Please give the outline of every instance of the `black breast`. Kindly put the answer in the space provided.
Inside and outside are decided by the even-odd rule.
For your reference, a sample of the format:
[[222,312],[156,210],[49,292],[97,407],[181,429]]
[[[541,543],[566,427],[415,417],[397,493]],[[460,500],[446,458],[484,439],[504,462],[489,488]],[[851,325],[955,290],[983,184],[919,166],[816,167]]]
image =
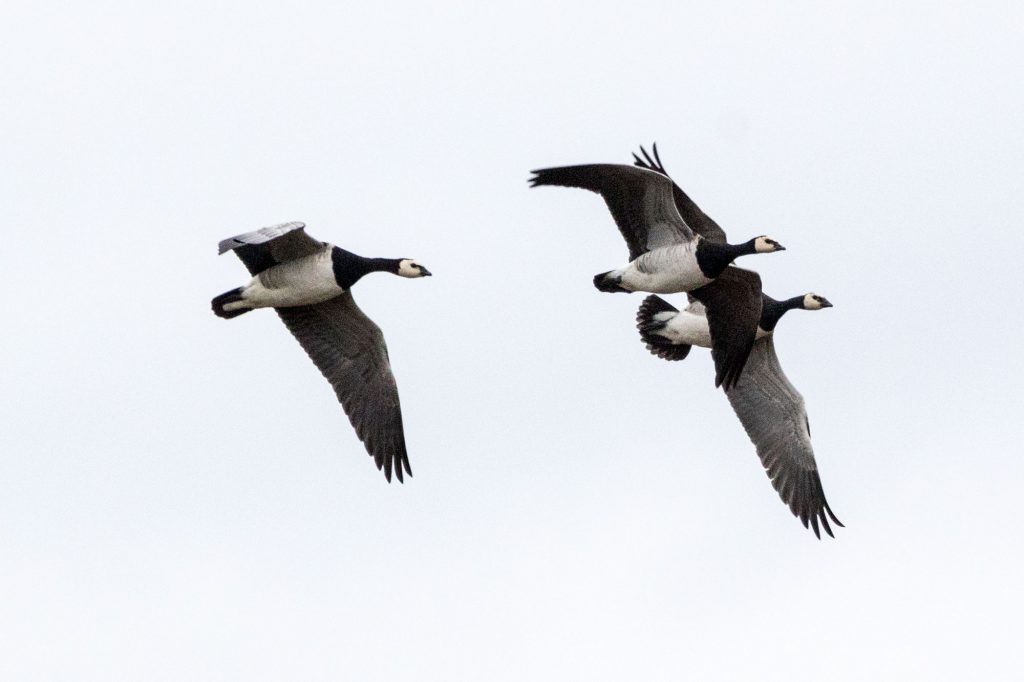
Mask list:
[[697,244],[695,254],[698,265],[704,276],[710,279],[716,279],[735,258],[737,254],[731,245],[700,239]]
[[336,283],[345,290],[349,289],[370,270],[367,259],[335,246],[332,250],[332,267]]

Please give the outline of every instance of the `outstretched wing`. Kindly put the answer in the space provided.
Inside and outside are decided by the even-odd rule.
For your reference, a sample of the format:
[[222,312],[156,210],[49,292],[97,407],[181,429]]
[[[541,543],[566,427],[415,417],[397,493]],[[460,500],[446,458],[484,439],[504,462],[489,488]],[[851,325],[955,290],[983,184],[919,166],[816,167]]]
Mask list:
[[839,526],[843,526],[828,506],[813,453],[806,410],[802,396],[788,380],[781,369],[771,336],[760,340],[755,344],[743,375],[727,396],[734,410],[754,445],[774,488],[784,502],[807,528],[809,522],[820,539],[819,521],[829,535],[833,537],[828,518]]
[[598,193],[603,197],[628,246],[630,261],[651,249],[693,240],[695,235],[676,208],[673,198],[671,180],[659,173],[626,165],[606,164],[594,164],[533,170],[534,175],[530,180],[531,186],[551,185],[582,188]]
[[275,309],[285,324],[332,386],[357,435],[390,483],[393,469],[399,481],[403,481],[403,472],[412,475],[407,452],[397,385],[391,369],[385,342],[380,328],[360,310],[349,291],[316,305]]
[[712,355],[716,370],[715,386],[723,386],[726,392],[733,388],[738,380],[753,346],[762,305],[761,280],[757,273],[730,265],[713,282],[689,293],[705,306],[712,343]]
[[233,249],[250,272],[255,275],[277,264],[311,254],[322,248],[324,244],[306,234],[304,222],[290,222],[263,228],[222,240],[219,244],[218,253],[222,254]]
[[[720,226],[700,209],[678,185],[673,182],[673,196],[675,204],[686,224],[690,226],[694,232],[711,241],[726,243],[726,234]],[[655,143],[653,147],[653,159],[641,145],[640,150],[644,158],[643,161],[635,152],[633,156],[637,167],[648,169],[662,174],[669,177],[662,163]]]

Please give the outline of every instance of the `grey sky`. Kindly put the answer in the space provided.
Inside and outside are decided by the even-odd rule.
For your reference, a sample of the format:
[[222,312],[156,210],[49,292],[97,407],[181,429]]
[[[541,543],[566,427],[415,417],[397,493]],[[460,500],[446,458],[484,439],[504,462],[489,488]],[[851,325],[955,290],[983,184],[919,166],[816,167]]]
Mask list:
[[[1023,559],[1016,521],[1022,476],[1020,279],[1024,13],[1012,3],[713,3],[406,4],[402,3],[10,3],[0,14],[4,213],[0,421],[0,675],[3,679],[718,680],[1010,679],[1017,674]],[[586,162],[627,162],[636,145],[656,140],[671,174],[735,238],[768,232],[789,250],[751,260],[772,296],[824,293],[835,309],[787,316],[776,341],[785,371],[806,397],[825,491],[846,528],[820,543],[782,507],[725,398],[714,391],[707,352],[670,366],[644,352],[632,324],[641,296],[603,296],[590,285],[593,274],[625,264],[627,251],[599,197],[573,189],[526,189],[530,168]],[[368,256],[415,256],[436,275],[426,281],[370,276],[354,295],[385,331],[403,402],[414,479],[389,487],[353,435],[328,386],[272,312],[222,322],[209,311],[209,298],[246,280],[237,258],[215,256],[220,238],[284,220],[305,220],[312,234]]]

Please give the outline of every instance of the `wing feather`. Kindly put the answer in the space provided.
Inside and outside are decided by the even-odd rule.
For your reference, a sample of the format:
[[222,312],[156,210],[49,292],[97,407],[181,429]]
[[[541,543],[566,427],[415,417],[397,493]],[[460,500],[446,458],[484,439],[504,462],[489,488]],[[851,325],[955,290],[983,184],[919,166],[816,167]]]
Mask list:
[[403,481],[403,472],[412,475],[407,452],[397,385],[391,369],[384,337],[379,327],[359,309],[349,291],[330,300],[311,306],[276,308],[277,313],[333,388],[357,435],[389,482],[394,471],[399,481]]
[[602,196],[627,244],[631,261],[649,250],[677,243],[690,242],[694,237],[694,233],[682,218],[674,203],[671,180],[659,173],[626,165],[608,164],[593,164],[535,170],[530,182],[532,186],[552,185],[581,188],[598,193]]
[[308,255],[322,248],[324,244],[306,234],[304,222],[290,222],[264,228],[225,239],[219,243],[218,253],[222,254],[230,250],[234,250],[253,276],[274,265]]
[[754,344],[762,304],[761,279],[757,273],[730,265],[714,282],[689,293],[704,305],[712,341],[712,356],[716,369],[715,386],[723,386],[728,391],[733,388],[738,380]]
[[[711,241],[726,243],[726,233],[717,223],[703,212],[681,188],[673,182],[672,187],[675,205],[686,224],[692,228],[694,232]],[[657,172],[669,177],[658,155],[657,145],[653,144],[654,160],[643,147],[639,148],[645,159],[643,161],[635,154],[633,154],[635,166]]]
[[756,342],[748,360],[746,369],[735,386],[726,395],[756,449],[760,460],[780,497],[805,527],[810,523],[815,535],[820,537],[819,522],[829,536],[834,536],[828,522],[829,518],[839,526],[843,525],[832,512],[825,497],[812,447],[803,397],[783,374],[771,337],[767,337]]

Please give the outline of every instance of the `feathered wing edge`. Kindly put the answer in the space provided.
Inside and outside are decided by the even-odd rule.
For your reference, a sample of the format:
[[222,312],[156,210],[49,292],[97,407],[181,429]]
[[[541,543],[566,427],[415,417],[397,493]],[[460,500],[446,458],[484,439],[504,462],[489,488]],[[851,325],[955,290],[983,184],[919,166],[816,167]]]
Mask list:
[[773,342],[771,337],[759,340],[752,351],[745,370],[737,385],[725,394],[755,448],[774,489],[793,514],[820,539],[819,524],[829,536],[834,537],[829,519],[838,526],[844,527],[830,507],[824,492],[810,439],[807,414],[802,397],[785,376],[778,361]]
[[411,476],[397,385],[391,369],[385,342],[379,327],[358,308],[349,291],[320,304],[274,309],[333,388],[360,441],[390,483],[393,469],[399,481],[403,483],[403,471]]

